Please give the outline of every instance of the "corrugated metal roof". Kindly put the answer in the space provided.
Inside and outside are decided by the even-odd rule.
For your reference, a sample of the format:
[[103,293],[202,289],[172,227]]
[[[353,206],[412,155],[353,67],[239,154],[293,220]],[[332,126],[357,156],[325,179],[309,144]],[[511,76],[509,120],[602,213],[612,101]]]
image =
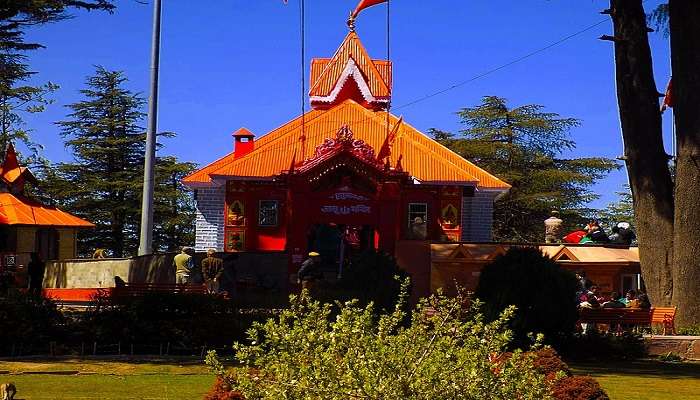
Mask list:
[[54,207],[45,205],[35,200],[29,199],[22,196],[17,196],[10,193],[0,193],[0,224],[9,225],[25,225],[85,228],[94,227],[94,224]]
[[311,83],[310,96],[327,96],[333,91],[350,59],[354,61],[365,78],[373,96],[380,98],[387,98],[391,96],[391,62],[387,61],[372,60],[355,32],[350,32],[331,59],[316,59],[311,62]]
[[[328,110],[313,110],[304,116],[304,132],[307,139],[304,151],[300,140],[302,117],[297,118],[265,135],[255,142],[255,150],[235,160],[231,154],[188,176],[184,181],[191,184],[211,182],[210,176],[247,177],[272,177],[288,169],[295,153],[298,161],[302,161],[302,153],[308,159],[313,153],[316,146],[321,144],[324,139],[331,137],[344,125],[348,125],[356,138],[364,141],[376,150],[381,147],[387,135],[387,112],[369,110],[352,100],[348,100]],[[507,189],[509,185],[444,147],[404,122],[399,129],[392,150],[392,161],[403,155],[402,164],[404,169],[417,179],[424,182],[439,182],[472,183],[477,184],[480,188]],[[398,117],[390,114],[389,121],[391,129],[398,121]]]

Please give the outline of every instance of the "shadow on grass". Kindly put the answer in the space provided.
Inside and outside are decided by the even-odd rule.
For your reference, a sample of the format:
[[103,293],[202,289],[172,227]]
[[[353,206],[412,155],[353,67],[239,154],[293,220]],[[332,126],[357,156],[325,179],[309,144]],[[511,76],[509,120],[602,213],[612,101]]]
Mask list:
[[613,375],[645,377],[656,377],[670,379],[682,379],[693,378],[700,379],[700,362],[688,362],[678,363],[664,362],[656,360],[635,360],[633,361],[621,361],[592,363],[590,362],[573,362],[569,364],[576,374],[584,374],[594,376]]

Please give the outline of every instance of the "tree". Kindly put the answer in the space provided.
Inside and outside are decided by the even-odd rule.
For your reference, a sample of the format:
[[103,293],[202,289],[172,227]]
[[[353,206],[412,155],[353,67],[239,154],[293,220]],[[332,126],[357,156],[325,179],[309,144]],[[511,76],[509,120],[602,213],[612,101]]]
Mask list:
[[560,211],[565,222],[573,226],[580,225],[588,213],[585,209],[586,203],[598,197],[588,189],[596,182],[618,167],[615,161],[604,158],[585,158],[569,159],[561,158],[562,153],[574,149],[576,144],[569,137],[569,130],[580,125],[580,121],[572,118],[561,118],[558,114],[545,112],[542,105],[525,105],[509,109],[506,99],[494,96],[483,97],[482,104],[472,108],[465,108],[457,113],[465,127],[461,132],[464,137],[458,138],[450,133],[432,129],[432,134],[442,144],[512,185],[511,190],[495,202],[494,219],[494,239],[504,241],[519,241],[542,242],[544,237],[543,222],[553,209]]
[[195,218],[195,209],[194,200],[189,191],[182,183],[182,179],[191,173],[196,169],[196,164],[189,162],[181,162],[175,157],[171,156],[157,157],[155,174],[156,184],[154,191],[154,224],[153,247],[155,251],[174,251],[185,244],[193,243],[195,238],[194,222]]
[[[87,79],[87,88],[80,91],[86,99],[68,106],[72,111],[67,120],[58,122],[67,146],[73,151],[74,162],[59,164],[45,171],[43,182],[45,191],[68,211],[72,212],[96,224],[95,230],[87,230],[80,234],[80,254],[88,254],[96,248],[107,248],[115,258],[133,254],[137,250],[145,144],[145,133],[142,127],[144,99],[124,87],[127,79],[121,71],[110,71],[98,66],[95,75]],[[170,250],[191,240],[193,233],[194,207],[188,193],[179,181],[194,169],[194,164],[180,162],[174,157],[160,157],[156,166],[155,209],[154,220],[156,221],[154,235],[157,250]],[[160,137],[172,137],[172,133],[160,133]]]
[[676,304],[680,310],[678,318],[680,324],[700,324],[700,236],[696,235],[700,228],[700,196],[697,189],[700,182],[700,172],[697,167],[697,156],[700,152],[700,116],[697,112],[697,106],[700,102],[700,78],[697,73],[700,68],[700,28],[696,22],[700,19],[700,3],[694,1],[670,0],[667,7],[659,8],[658,16],[668,15],[668,29],[671,39],[674,117],[676,126],[677,154],[674,182],[667,164],[668,158],[663,147],[661,119],[658,103],[659,94],[653,76],[651,51],[649,47],[647,21],[642,0],[611,0],[609,10],[614,26],[614,37],[604,37],[614,42],[618,101],[624,141],[626,162],[633,196],[643,274],[652,301],[661,305]]
[[25,128],[23,114],[41,112],[52,101],[48,96],[59,87],[51,82],[34,86],[25,83],[35,73],[29,70],[26,52],[42,48],[42,44],[25,42],[24,33],[28,27],[62,20],[70,17],[67,13],[69,9],[101,10],[112,11],[114,7],[109,0],[88,1],[52,0],[9,0],[0,5],[0,157],[4,157],[4,150],[10,142],[21,142],[26,145],[32,154],[29,162],[37,161],[41,146],[34,142],[31,138],[29,130]]
[[514,344],[522,346],[530,342],[528,335],[542,333],[546,342],[553,345],[562,345],[573,334],[578,315],[575,298],[578,287],[575,275],[570,271],[564,269],[536,248],[518,248],[512,247],[504,254],[497,257],[482,269],[475,296],[484,302],[484,315],[488,322],[497,320],[503,311],[512,305],[516,307],[515,313],[509,324],[514,334]]
[[635,225],[634,212],[632,196],[628,185],[625,185],[624,191],[616,192],[619,199],[608,204],[605,209],[598,211],[598,219],[602,226],[605,227],[611,228],[621,222],[628,222],[633,228]]

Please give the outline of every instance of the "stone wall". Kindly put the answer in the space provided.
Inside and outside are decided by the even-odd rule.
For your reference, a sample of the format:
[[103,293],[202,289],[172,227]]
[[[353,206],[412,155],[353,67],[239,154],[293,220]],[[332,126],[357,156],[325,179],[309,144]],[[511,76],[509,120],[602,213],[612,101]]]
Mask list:
[[687,360],[700,360],[700,336],[649,336],[645,338],[645,342],[649,355],[665,355],[669,353],[673,353]]
[[218,251],[223,251],[224,247],[224,217],[225,195],[225,186],[221,186],[208,188],[201,188],[196,190],[196,234],[195,247],[196,251],[205,251],[210,248],[214,248]]
[[[88,259],[57,261],[47,262],[45,276],[43,284],[44,288],[107,288],[116,286],[114,279],[117,275],[126,282],[133,283],[175,283],[175,276],[172,261],[174,253],[119,259]],[[236,260],[231,261],[235,267],[235,273],[236,279],[250,286],[271,289],[286,289],[288,285],[288,257],[286,253],[280,252],[272,253],[240,253],[235,256]],[[195,265],[199,266],[206,254],[198,253],[195,257]],[[219,255],[226,260],[230,255]]]
[[500,193],[494,192],[477,191],[476,191],[473,197],[463,197],[462,212],[462,241],[477,242],[488,242],[492,241],[493,206],[496,196]]

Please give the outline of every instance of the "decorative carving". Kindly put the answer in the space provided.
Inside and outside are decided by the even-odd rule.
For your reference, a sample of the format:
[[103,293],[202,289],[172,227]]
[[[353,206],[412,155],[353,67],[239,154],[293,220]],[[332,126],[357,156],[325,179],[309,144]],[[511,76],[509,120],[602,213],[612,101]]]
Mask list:
[[342,151],[346,151],[366,162],[381,169],[382,164],[377,162],[374,149],[362,140],[358,140],[354,139],[354,135],[349,126],[345,125],[338,130],[335,138],[326,138],[323,143],[316,147],[313,158],[305,160],[304,165],[314,162],[330,154]]

